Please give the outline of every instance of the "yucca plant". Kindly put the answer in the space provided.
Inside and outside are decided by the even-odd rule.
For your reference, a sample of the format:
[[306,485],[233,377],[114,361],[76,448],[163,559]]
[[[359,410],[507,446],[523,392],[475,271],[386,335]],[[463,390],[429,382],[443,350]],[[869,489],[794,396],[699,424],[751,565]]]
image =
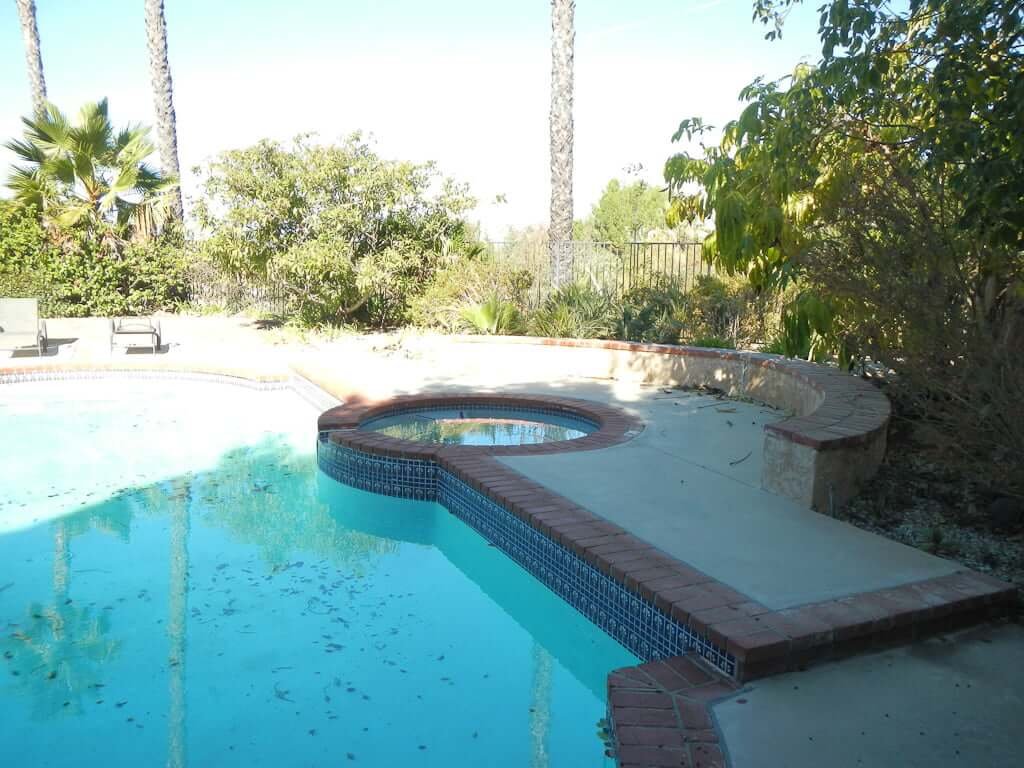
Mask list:
[[20,204],[34,207],[47,225],[62,229],[81,227],[92,237],[115,240],[152,234],[162,226],[171,211],[172,193],[177,187],[177,178],[160,174],[145,162],[155,149],[149,140],[149,128],[132,124],[116,132],[110,121],[106,99],[83,106],[74,122],[52,104],[47,104],[45,116],[24,119],[24,140],[12,140],[4,145],[22,161],[13,168],[7,184]]
[[530,331],[531,335],[560,338],[610,338],[613,334],[616,309],[610,297],[588,285],[576,283],[567,285],[552,294],[530,319]]
[[518,311],[512,303],[502,301],[495,296],[482,303],[462,307],[461,318],[471,330],[477,333],[489,335],[512,335],[522,332],[522,322]]

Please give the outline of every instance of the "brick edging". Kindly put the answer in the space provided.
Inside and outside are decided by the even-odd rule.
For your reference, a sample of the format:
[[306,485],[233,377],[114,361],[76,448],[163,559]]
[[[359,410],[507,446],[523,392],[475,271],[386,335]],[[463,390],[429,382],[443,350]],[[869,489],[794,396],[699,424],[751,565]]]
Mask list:
[[727,759],[710,711],[714,702],[737,692],[739,685],[710,671],[689,657],[677,657],[616,670],[609,674],[607,682],[608,708],[608,733],[612,745],[607,754],[615,757],[621,768],[644,768],[664,766],[695,768],[725,768]]
[[[496,394],[468,392],[398,396],[378,401],[369,401],[356,397],[323,413],[318,420],[318,431],[331,433],[331,440],[350,448],[390,458],[431,459],[444,456],[517,455],[532,455],[601,449],[630,440],[643,430],[645,424],[641,420],[621,409],[605,404],[582,399],[542,395]],[[415,408],[453,408],[460,406],[480,406],[530,408],[544,409],[582,418],[599,426],[596,431],[578,438],[527,445],[487,446],[469,446],[441,445],[404,440],[370,431],[360,431],[360,426],[369,420]]]

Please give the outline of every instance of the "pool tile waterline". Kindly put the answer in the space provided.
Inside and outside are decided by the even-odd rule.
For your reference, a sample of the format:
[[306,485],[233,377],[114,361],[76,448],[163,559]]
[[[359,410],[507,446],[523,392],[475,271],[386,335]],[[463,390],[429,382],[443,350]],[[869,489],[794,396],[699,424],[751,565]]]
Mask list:
[[321,432],[318,441],[318,464],[327,475],[350,486],[386,495],[412,499],[437,501],[469,525],[636,656],[646,661],[674,657],[693,651],[730,677],[736,673],[736,661],[733,656],[667,615],[638,594],[629,590],[563,546],[517,517],[510,511],[471,487],[433,461],[373,456],[331,441],[328,432]]

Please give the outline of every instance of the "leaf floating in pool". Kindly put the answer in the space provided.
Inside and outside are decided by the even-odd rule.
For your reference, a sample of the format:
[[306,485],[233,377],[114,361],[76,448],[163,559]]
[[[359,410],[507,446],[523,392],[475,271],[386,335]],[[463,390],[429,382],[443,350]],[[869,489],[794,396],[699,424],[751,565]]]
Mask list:
[[353,753],[350,752],[346,753],[346,758],[351,761],[352,761],[356,760],[356,756]]
[[118,702],[114,705],[118,708],[122,708],[129,702],[126,700],[124,701]]

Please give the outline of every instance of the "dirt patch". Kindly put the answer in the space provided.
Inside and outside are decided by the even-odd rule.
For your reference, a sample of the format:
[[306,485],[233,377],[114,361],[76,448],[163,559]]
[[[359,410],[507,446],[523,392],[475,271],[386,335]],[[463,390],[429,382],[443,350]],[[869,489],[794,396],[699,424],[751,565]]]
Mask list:
[[837,517],[855,525],[1024,587],[1024,523],[1015,512],[1007,516],[1005,509],[1021,509],[1021,500],[1007,497],[993,490],[989,478],[979,477],[976,468],[968,468],[933,436],[910,424],[898,422],[890,432],[887,455],[876,476],[865,491],[838,513]]

